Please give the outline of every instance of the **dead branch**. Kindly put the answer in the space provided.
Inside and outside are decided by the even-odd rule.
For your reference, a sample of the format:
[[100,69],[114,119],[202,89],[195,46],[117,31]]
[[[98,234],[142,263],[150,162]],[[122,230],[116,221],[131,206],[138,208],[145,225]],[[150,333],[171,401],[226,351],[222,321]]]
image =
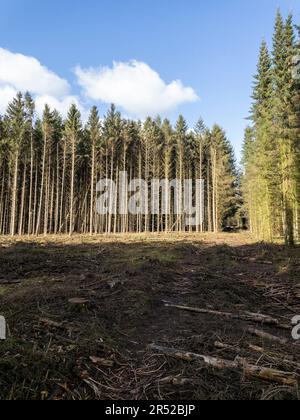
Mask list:
[[286,324],[280,324],[282,323],[278,320],[268,315],[261,314],[257,313],[246,312],[244,313],[246,314],[241,316],[246,320],[253,321],[259,323],[263,323],[263,324],[276,326],[283,329],[290,330],[290,326]]
[[241,353],[242,351],[242,349],[240,347],[226,344],[216,341],[214,344],[214,345],[217,349],[224,350],[232,351],[237,353]]
[[275,342],[279,344],[284,345],[288,344],[288,340],[270,334],[263,331],[251,328],[249,328],[248,331],[251,334],[260,338],[270,341]]
[[16,285],[22,283],[22,280],[0,280],[0,285]]
[[233,362],[213,357],[201,355],[189,352],[163,347],[158,346],[154,344],[150,344],[148,348],[152,350],[177,359],[186,361],[190,362],[197,361],[201,361],[210,366],[220,369],[234,369],[237,367],[235,362]]
[[300,370],[300,364],[296,362],[291,358],[288,356],[281,354],[277,352],[271,352],[261,347],[250,344],[249,345],[249,349],[253,351],[261,354],[271,359],[273,359],[277,363],[281,363],[287,364],[291,366],[295,369]]
[[285,372],[273,369],[267,368],[251,365],[244,359],[237,357],[236,362],[243,368],[243,372],[246,377],[252,377],[262,379],[268,381],[275,382],[283,385],[292,386],[298,386],[298,381],[295,374],[290,372]]
[[290,326],[285,324],[281,324],[280,321],[270,316],[262,314],[247,312],[240,314],[235,314],[226,312],[222,312],[213,310],[177,305],[166,303],[165,302],[165,306],[168,307],[190,312],[213,315],[222,317],[230,319],[237,319],[251,322],[260,323],[268,325],[276,326],[283,329],[290,329]]
[[294,373],[281,371],[252,365],[248,363],[245,359],[238,357],[233,361],[192,353],[170,348],[158,346],[152,343],[148,348],[150,350],[158,352],[170,357],[190,362],[195,361],[203,362],[207,365],[217,369],[224,369],[241,370],[246,377],[253,377],[290,386],[295,386],[299,384]]

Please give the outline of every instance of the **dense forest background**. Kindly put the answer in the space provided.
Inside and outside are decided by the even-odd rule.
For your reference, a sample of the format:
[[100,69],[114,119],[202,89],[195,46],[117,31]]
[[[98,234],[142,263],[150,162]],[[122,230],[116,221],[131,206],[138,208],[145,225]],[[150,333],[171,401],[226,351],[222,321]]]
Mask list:
[[[42,119],[36,118],[34,102],[28,92],[24,96],[20,93],[9,105],[6,113],[0,121],[0,233],[12,235],[62,233],[96,233],[182,231],[194,230],[201,231],[217,231],[228,224],[235,216],[240,203],[233,150],[223,130],[217,125],[208,131],[201,119],[193,131],[189,130],[186,121],[180,116],[175,127],[167,120],[147,118],[143,123],[124,119],[113,105],[104,119],[100,119],[97,108],[93,106],[87,124],[83,127],[80,114],[75,105],[71,106],[67,119],[63,120],[57,111],[45,107]],[[118,214],[120,196],[108,198],[116,208],[115,214],[99,215],[96,206],[97,197],[96,184],[101,179],[112,179],[118,187],[120,171],[127,171],[129,180],[144,179],[150,186],[152,178],[167,180],[179,179],[183,185],[184,179],[203,179],[205,183],[205,218],[197,227],[186,226],[184,210],[181,215],[175,214],[174,191],[168,196],[170,214],[142,215]],[[178,196],[183,201],[182,188]]]
[[300,62],[300,43],[296,35],[300,28],[293,25],[293,18],[290,14],[285,21],[279,11],[276,20],[272,51],[268,49],[267,43],[263,41],[261,48],[257,74],[255,78],[253,93],[253,104],[250,117],[252,124],[246,129],[243,158],[244,169],[243,182],[243,192],[251,230],[260,239],[270,241],[278,237],[284,237],[287,244],[291,244],[299,240],[300,216],[300,76],[296,74],[297,56]]

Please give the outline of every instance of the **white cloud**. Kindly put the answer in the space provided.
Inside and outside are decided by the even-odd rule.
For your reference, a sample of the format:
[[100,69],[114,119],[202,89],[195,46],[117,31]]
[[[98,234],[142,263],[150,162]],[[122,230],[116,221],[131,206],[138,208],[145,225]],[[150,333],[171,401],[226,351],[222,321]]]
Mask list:
[[18,91],[29,91],[34,94],[42,95],[46,95],[48,94],[56,97],[60,97],[68,95],[70,88],[69,83],[45,67],[35,58],[11,52],[0,47],[0,85],[8,85],[15,88]]
[[60,99],[50,95],[45,95],[41,96],[37,96],[35,100],[37,114],[42,116],[44,108],[46,104],[52,109],[55,109],[61,113],[63,117],[66,117],[71,105],[74,104],[78,107],[84,118],[86,118],[85,115],[86,112],[84,108],[81,104],[79,99],[75,96],[71,96],[71,95],[64,97]]
[[7,85],[1,86],[0,84],[0,114],[3,114],[5,111],[9,102],[16,96],[17,92],[14,88]]
[[75,70],[79,85],[83,88],[85,95],[90,99],[107,103],[113,103],[121,107],[127,112],[133,115],[143,117],[147,115],[153,115],[171,110],[184,103],[189,102],[194,102],[199,99],[194,90],[190,87],[185,87],[181,81],[177,80],[167,84],[162,80],[159,74],[146,64],[138,61],[133,61],[126,63],[114,63],[112,68],[104,67],[97,69],[92,68],[86,69],[77,66]]
[[28,91],[33,95],[36,102],[37,115],[41,116],[46,102],[52,109],[56,109],[65,117],[71,104],[75,103],[83,114],[83,118],[86,118],[86,111],[80,102],[79,98],[70,94],[71,88],[67,80],[60,77],[44,66],[35,58],[11,52],[0,47],[0,113],[4,113],[8,104],[16,95],[18,91],[24,92]]
[[[125,63],[114,63],[112,68],[104,67],[97,69],[84,69],[79,66],[75,69],[78,83],[83,89],[85,95],[88,100],[99,101],[106,103],[114,103],[125,111],[129,115],[143,118],[148,115],[154,115],[167,112],[184,103],[198,100],[196,93],[191,87],[185,87],[181,81],[177,80],[167,84],[162,79],[151,67],[144,63],[136,61]],[[75,103],[80,110],[84,121],[87,119],[88,111],[83,102],[82,97],[75,96],[71,91],[71,86],[68,81],[62,78],[41,64],[36,58],[13,52],[6,49],[0,48],[0,114],[4,113],[8,104],[16,95],[18,91],[24,92],[29,91],[33,96],[36,102],[37,114],[41,116],[46,102],[52,109],[56,109],[65,117],[71,104]]]

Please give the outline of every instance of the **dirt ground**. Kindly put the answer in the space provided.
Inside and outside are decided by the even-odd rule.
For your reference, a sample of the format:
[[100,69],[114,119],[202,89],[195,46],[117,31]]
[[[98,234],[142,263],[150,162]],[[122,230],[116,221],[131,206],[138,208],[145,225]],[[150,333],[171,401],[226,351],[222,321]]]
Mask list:
[[[73,237],[50,237],[31,240],[27,238],[15,240],[0,237],[0,315],[5,315],[8,326],[8,339],[0,342],[0,399],[133,399],[214,399],[300,399],[297,385],[248,376],[244,369],[217,369],[199,361],[180,360],[149,348],[150,344],[233,361],[239,356],[252,365],[274,369],[293,374],[297,383],[300,373],[300,343],[292,339],[291,319],[300,312],[300,248],[288,249],[283,246],[255,243],[248,234],[192,235],[161,235]],[[271,316],[284,326],[249,321],[242,317],[248,312]],[[167,306],[166,302],[170,304],[231,313],[233,317],[209,313],[198,313]],[[274,335],[278,339],[257,337],[250,328]]]

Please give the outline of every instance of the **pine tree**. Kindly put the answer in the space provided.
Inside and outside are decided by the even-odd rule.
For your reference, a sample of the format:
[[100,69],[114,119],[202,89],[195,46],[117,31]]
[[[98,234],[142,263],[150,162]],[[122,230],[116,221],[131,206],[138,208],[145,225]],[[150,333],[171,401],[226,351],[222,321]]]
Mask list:
[[81,120],[81,116],[79,111],[74,103],[70,109],[65,125],[65,133],[66,139],[68,143],[69,151],[71,157],[70,180],[70,195],[69,218],[69,235],[72,235],[74,231],[75,221],[74,212],[75,214],[75,176],[77,153],[77,149],[78,143],[80,139],[82,127]]
[[33,125],[35,109],[35,105],[33,100],[30,94],[26,92],[25,99],[26,123],[26,130],[29,138],[30,148],[30,179],[29,183],[30,183],[29,189],[28,216],[28,225],[27,230],[29,235],[33,233],[33,197],[34,175],[34,140],[33,142],[34,136],[34,129]]
[[172,195],[167,187],[169,183],[174,178],[174,149],[175,151],[174,136],[173,130],[169,120],[165,119],[162,124],[163,144],[163,155],[162,159],[163,167],[163,175],[166,186],[165,199],[164,205],[166,214],[165,215],[165,232],[169,232],[172,228],[174,221],[171,217],[172,201]]
[[274,136],[273,127],[273,76],[272,61],[265,41],[263,41],[260,52],[258,68],[258,72],[255,78],[254,91],[253,97],[254,101],[252,111],[252,120],[254,124],[254,128],[256,141],[256,149],[253,150],[254,156],[254,161],[257,166],[257,170],[251,175],[255,175],[252,180],[253,186],[252,188],[256,188],[256,194],[252,196],[252,204],[255,215],[255,231],[256,235],[265,239],[271,240],[273,236],[272,219],[276,218],[276,209],[280,204],[280,197],[278,197],[278,184],[280,180],[276,178],[278,162],[278,154],[276,142],[276,136]]
[[97,151],[98,151],[101,134],[101,125],[98,111],[96,107],[93,107],[91,111],[87,126],[88,137],[91,147],[91,171],[90,190],[91,188],[90,197],[90,234],[92,235],[94,231],[94,225],[95,207],[96,209],[95,200],[95,183],[96,163]]
[[[105,143],[105,156],[106,160],[105,165],[105,178],[117,182],[117,179],[120,166],[119,157],[119,152],[122,139],[122,132],[123,122],[120,113],[116,111],[116,107],[112,104],[104,120],[103,127],[103,140]],[[112,233],[116,227],[116,210],[117,202],[112,191],[110,191],[109,202],[109,213],[106,219],[106,227],[105,229],[106,233]],[[113,221],[115,224],[113,227]]]
[[[205,137],[206,127],[202,118],[200,118],[197,123],[195,129],[195,139],[197,144],[195,153],[197,160],[196,166],[198,174],[198,179],[204,181],[204,175],[203,171],[204,163],[204,157]],[[197,220],[201,220],[200,225],[197,225],[197,231],[203,232],[204,228],[203,223],[203,217],[202,213],[197,215]],[[197,210],[201,213],[202,206],[202,202],[203,197],[199,197],[197,204]]]
[[9,123],[8,133],[10,144],[10,149],[11,157],[10,161],[13,173],[12,188],[11,202],[12,210],[11,208],[10,231],[11,235],[14,236],[16,232],[18,213],[18,189],[19,173],[20,157],[24,139],[25,129],[25,113],[23,97],[20,92],[15,99],[9,104],[7,111],[8,125]]
[[290,100],[290,86],[292,79],[290,63],[292,59],[291,55],[294,43],[294,38],[292,24],[292,17],[290,16],[285,24],[279,11],[276,19],[273,51],[274,71],[274,94],[273,98],[274,134],[278,142],[280,162],[279,169],[281,177],[282,212],[284,236],[286,244],[290,245],[294,245],[294,220],[293,199],[292,195],[293,187],[293,147],[291,142],[289,122],[290,114],[289,104]]
[[[42,210],[46,211],[47,209],[46,195],[47,183],[47,159],[49,156],[50,145],[52,140],[53,128],[53,123],[52,114],[48,105],[46,105],[44,109],[43,116],[42,124],[43,142],[42,163],[41,178],[41,184],[39,194],[39,204],[38,208],[36,230],[36,234],[39,234],[40,232],[42,221]],[[44,234],[48,233],[44,229]],[[43,222],[46,222],[45,218]]]
[[187,139],[188,126],[183,116],[181,114],[176,123],[174,136],[175,136],[177,156],[176,157],[176,173],[178,182],[177,195],[177,207],[179,214],[177,220],[177,230],[181,231],[185,230],[184,222],[185,218],[184,210],[183,193],[183,183],[185,176],[185,167],[186,163],[185,159],[185,155]]
[[279,10],[276,17],[272,57],[269,55],[266,43],[264,41],[261,49],[257,75],[255,80],[253,97],[254,103],[251,112],[253,127],[247,129],[244,150],[244,166],[243,189],[245,193],[245,201],[248,208],[251,228],[258,238],[271,240],[278,236],[283,236],[287,245],[292,245],[299,236],[299,133],[300,98],[299,93],[299,81],[293,77],[293,62],[300,44],[296,42],[293,25],[293,19],[290,14],[285,22]]
[[214,232],[218,232],[222,227],[226,227],[227,220],[234,215],[234,209],[236,205],[236,187],[235,183],[237,176],[235,169],[235,162],[234,153],[224,131],[216,124],[211,131],[211,141],[210,150],[212,170],[212,192],[213,228]]

